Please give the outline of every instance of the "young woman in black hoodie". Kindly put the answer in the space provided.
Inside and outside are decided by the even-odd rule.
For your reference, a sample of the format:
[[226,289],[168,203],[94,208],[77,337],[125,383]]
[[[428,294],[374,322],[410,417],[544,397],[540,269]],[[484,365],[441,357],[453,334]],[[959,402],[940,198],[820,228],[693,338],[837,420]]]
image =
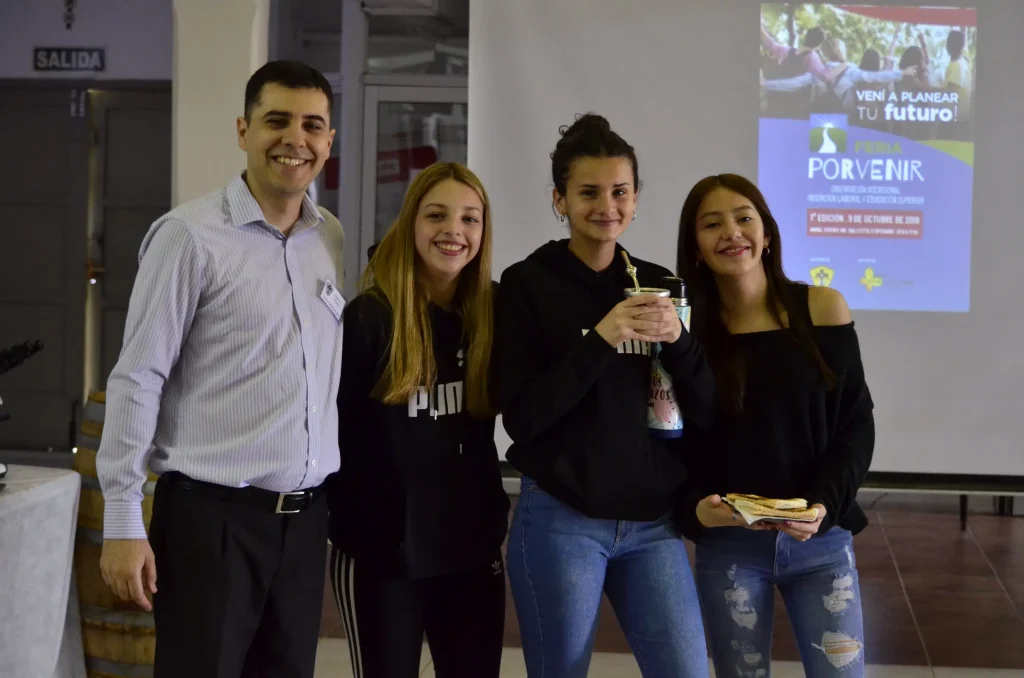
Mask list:
[[423,636],[425,632],[438,678],[495,678],[499,675],[505,610],[505,581],[501,549],[506,530],[509,501],[503,489],[494,438],[495,413],[489,393],[489,370],[493,340],[493,284],[491,280],[491,223],[488,197],[476,176],[462,165],[439,162],[420,173],[409,186],[400,214],[370,259],[360,294],[346,307],[341,377],[338,397],[341,463],[329,486],[332,583],[350,645],[355,677],[414,678],[419,675]]
[[[602,593],[608,595],[644,676],[685,678],[708,675],[705,640],[685,546],[670,517],[671,497],[686,477],[682,459],[648,431],[646,414],[651,382],[651,347],[661,343],[660,359],[674,381],[681,409],[695,421],[706,422],[713,412],[713,380],[702,350],[682,326],[669,299],[648,295],[626,299],[625,289],[633,287],[617,242],[635,216],[639,180],[636,153],[601,117],[589,113],[564,130],[552,156],[553,206],[561,222],[568,221],[570,238],[548,244],[503,272],[496,310],[495,370],[498,399],[505,428],[513,441],[506,458],[524,475],[509,537],[508,567],[529,676],[559,678],[587,675]],[[641,287],[660,287],[669,270],[631,256]]]
[[[852,537],[868,523],[855,498],[871,462],[874,440],[872,407],[850,311],[838,290],[792,282],[784,275],[779,227],[759,190],[744,177],[729,174],[704,178],[692,189],[681,211],[677,266],[689,286],[694,334],[705,344],[716,379],[720,405],[713,425],[687,426],[684,441],[689,478],[680,494],[679,517],[684,533],[697,543],[694,569],[717,675],[758,675],[769,670],[775,588],[783,595],[807,675],[857,678],[863,675],[863,621]],[[804,498],[817,512],[816,522],[786,523],[743,529],[746,523],[721,500],[725,493],[753,494],[776,499]]]

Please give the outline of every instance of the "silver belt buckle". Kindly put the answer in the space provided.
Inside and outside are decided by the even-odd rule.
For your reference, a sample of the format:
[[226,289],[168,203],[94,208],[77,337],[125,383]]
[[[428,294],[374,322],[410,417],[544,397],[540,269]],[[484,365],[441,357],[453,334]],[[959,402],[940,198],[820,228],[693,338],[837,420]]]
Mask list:
[[301,496],[306,493],[303,491],[296,491],[292,492],[285,492],[279,493],[275,513],[282,514],[289,514],[301,512],[301,509],[289,510],[282,510],[282,508],[285,497],[290,496]]

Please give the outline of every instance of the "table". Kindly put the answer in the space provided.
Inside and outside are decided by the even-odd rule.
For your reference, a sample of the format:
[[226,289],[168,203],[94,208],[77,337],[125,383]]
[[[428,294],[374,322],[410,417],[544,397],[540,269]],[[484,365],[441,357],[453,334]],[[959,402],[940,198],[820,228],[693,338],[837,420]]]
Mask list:
[[4,678],[86,678],[77,595],[73,581],[73,556],[81,480],[79,474],[69,470],[18,465],[9,465],[0,496],[0,675]]

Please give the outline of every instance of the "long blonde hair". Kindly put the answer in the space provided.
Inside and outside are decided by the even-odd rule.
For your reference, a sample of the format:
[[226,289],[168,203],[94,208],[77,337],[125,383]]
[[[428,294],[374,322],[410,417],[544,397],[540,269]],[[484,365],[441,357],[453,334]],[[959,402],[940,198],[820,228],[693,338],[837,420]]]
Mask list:
[[405,404],[421,385],[432,391],[437,377],[426,289],[417,280],[416,273],[421,264],[415,245],[415,225],[421,201],[436,186],[445,180],[454,180],[471,188],[478,194],[483,204],[482,232],[478,255],[460,272],[453,302],[462,318],[464,335],[468,345],[466,376],[467,411],[477,417],[493,415],[489,390],[489,366],[493,342],[493,295],[491,275],[491,255],[492,245],[490,204],[485,189],[477,176],[465,166],[457,163],[437,162],[419,173],[408,187],[399,215],[375,250],[361,281],[362,291],[378,290],[392,310],[392,330],[387,365],[372,395],[385,404]]

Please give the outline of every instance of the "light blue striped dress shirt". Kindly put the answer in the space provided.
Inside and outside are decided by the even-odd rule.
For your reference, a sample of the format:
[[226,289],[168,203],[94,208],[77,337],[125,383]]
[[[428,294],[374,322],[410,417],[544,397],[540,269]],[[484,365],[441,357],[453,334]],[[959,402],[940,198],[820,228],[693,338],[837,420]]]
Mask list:
[[341,368],[342,322],[320,296],[326,281],[336,287],[343,283],[343,232],[336,218],[305,197],[300,218],[287,237],[265,221],[263,213],[241,176],[223,189],[178,207],[153,224],[140,247],[140,266],[131,296],[120,357],[108,380],[104,430],[97,458],[97,471],[105,502],[104,537],[108,539],[146,538],[141,506],[148,464],[156,474],[175,470],[195,479],[233,487],[250,485],[279,492],[315,487],[339,467],[336,399]]

